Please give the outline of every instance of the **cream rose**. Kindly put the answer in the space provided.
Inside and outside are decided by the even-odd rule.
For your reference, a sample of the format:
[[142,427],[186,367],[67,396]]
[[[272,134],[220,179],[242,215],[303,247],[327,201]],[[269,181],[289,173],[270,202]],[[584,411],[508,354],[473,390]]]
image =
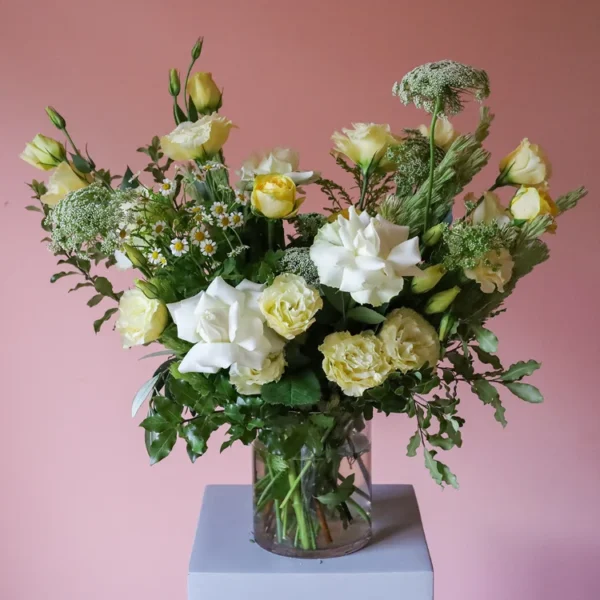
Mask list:
[[239,393],[245,395],[255,395],[260,394],[262,385],[280,380],[284,372],[286,365],[283,352],[268,355],[260,369],[254,369],[237,365],[232,366],[229,371],[231,384],[234,385]]
[[278,174],[270,174],[266,175],[259,175],[255,177],[253,191],[251,197],[252,207],[267,218],[276,219],[288,218],[296,215],[300,207],[304,200],[304,197],[298,197],[295,183],[290,177]]
[[[442,118],[437,119],[434,131],[434,140],[436,145],[446,152],[458,136],[461,134],[455,130],[451,122],[448,119]],[[430,134],[430,130],[428,126],[423,124],[419,126],[419,131],[423,136],[428,138]]]
[[157,339],[163,331],[167,323],[168,313],[164,304],[157,300],[147,298],[140,289],[134,288],[124,292],[119,303],[119,313],[115,328],[121,333],[123,347],[128,348],[148,343]]
[[383,383],[390,371],[390,365],[385,356],[381,340],[371,331],[366,331],[356,335],[351,335],[348,331],[332,333],[325,338],[319,349],[324,356],[322,364],[326,377],[337,384],[347,396],[362,396],[365,390],[378,386]]
[[487,293],[492,293],[495,291],[504,292],[504,284],[511,280],[514,263],[508,250],[504,248],[497,250],[493,250],[487,253],[477,266],[472,269],[465,269],[464,272],[467,277],[477,282],[480,286],[482,292]]
[[315,322],[314,315],[323,307],[323,302],[317,290],[307,284],[303,277],[289,273],[285,273],[276,277],[271,285],[264,290],[259,298],[259,307],[269,327],[286,339],[290,340],[304,332]]
[[[510,202],[510,211],[515,219],[529,221],[540,215],[549,215],[554,218],[559,214],[559,209],[546,191],[538,188],[522,186]],[[556,229],[556,223],[553,223],[547,230],[553,233]]]
[[510,217],[506,208],[502,205],[499,196],[493,192],[488,191],[483,194],[483,199],[474,210],[472,216],[472,222],[475,224],[483,223],[488,224],[496,221],[499,225],[504,225],[510,222]]
[[531,144],[526,137],[515,150],[501,160],[499,168],[502,175],[501,179],[503,183],[507,183],[521,185],[539,185],[544,183],[551,177],[551,167],[550,163],[541,147],[536,144]]
[[203,117],[194,123],[186,121],[179,124],[173,132],[160,138],[161,147],[166,156],[176,161],[184,161],[210,157],[218,153],[227,140],[231,129],[236,126],[228,119],[215,113]]
[[419,369],[427,363],[432,367],[436,365],[439,358],[440,350],[437,332],[431,324],[417,312],[411,309],[403,307],[389,313],[378,335],[383,345],[383,350],[388,359],[393,370],[399,370],[403,372]]
[[20,154],[20,158],[36,168],[43,170],[51,170],[66,160],[66,152],[63,144],[51,138],[38,134],[34,138],[31,142],[26,144],[25,150]]
[[197,72],[190,76],[187,85],[187,92],[199,113],[212,112],[218,109],[221,105],[222,94],[213,79],[211,73],[207,72]]
[[72,169],[67,162],[61,162],[51,176],[47,187],[48,191],[39,199],[44,203],[50,206],[54,206],[69,193],[86,187],[88,183],[79,177]]
[[388,147],[401,144],[402,138],[391,133],[390,126],[386,124],[362,123],[353,123],[353,129],[342,128],[342,132],[335,132],[332,136],[335,151],[344,155],[365,170],[372,164],[384,170],[394,167],[384,159]]

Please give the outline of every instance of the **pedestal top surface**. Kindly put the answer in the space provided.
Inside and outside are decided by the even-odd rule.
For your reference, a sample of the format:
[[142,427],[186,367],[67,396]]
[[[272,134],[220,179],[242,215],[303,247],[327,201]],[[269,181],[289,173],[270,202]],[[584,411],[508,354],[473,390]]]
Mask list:
[[366,548],[347,556],[323,560],[288,558],[269,553],[253,542],[252,525],[252,488],[248,485],[208,485],[205,490],[204,498],[189,567],[190,574],[241,573],[307,574],[346,573],[432,573],[433,569],[424,534],[414,489],[409,485],[373,485],[373,540]]

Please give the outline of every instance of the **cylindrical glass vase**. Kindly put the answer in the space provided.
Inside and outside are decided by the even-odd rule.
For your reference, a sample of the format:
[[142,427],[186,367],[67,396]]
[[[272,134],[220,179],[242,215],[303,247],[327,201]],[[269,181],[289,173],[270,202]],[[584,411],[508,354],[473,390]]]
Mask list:
[[357,551],[367,545],[371,538],[371,452],[370,424],[361,421],[360,431],[352,427],[346,431],[343,440],[339,440],[337,445],[326,445],[317,453],[305,446],[290,458],[258,441],[253,446],[254,538],[262,548],[279,555],[302,558],[327,558],[341,556]]

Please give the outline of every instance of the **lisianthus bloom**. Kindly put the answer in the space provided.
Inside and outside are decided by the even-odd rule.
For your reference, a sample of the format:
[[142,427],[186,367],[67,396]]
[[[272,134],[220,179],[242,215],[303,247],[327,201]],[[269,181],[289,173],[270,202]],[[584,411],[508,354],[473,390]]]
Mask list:
[[127,348],[148,343],[157,339],[163,331],[168,321],[168,313],[166,307],[159,300],[147,298],[145,294],[137,287],[124,292],[120,299],[118,318],[116,322],[116,328],[122,336],[123,347]]
[[177,328],[177,334],[179,338],[195,344],[183,359],[179,368],[182,373],[189,372],[215,373],[222,369],[236,365],[237,369],[245,367],[260,370],[268,355],[282,351],[284,341],[265,325],[265,319],[258,307],[258,298],[265,287],[245,280],[234,288],[225,282],[221,277],[216,277],[206,290],[188,299],[166,305]]
[[335,222],[324,225],[318,232],[310,249],[310,258],[317,267],[320,283],[349,293],[357,303],[378,306],[389,301],[402,290],[405,276],[421,275],[421,270],[416,266],[421,260],[419,249],[418,237],[409,238],[409,228],[393,224],[379,216],[372,218],[366,211],[359,215],[352,206],[348,211],[348,219],[340,215]]
[[433,367],[439,359],[440,349],[437,332],[427,320],[414,310],[403,307],[389,313],[378,335],[383,345],[383,350],[389,361],[393,370],[398,370],[405,372],[419,369],[426,364]]
[[480,286],[482,292],[487,293],[492,293],[495,291],[504,292],[504,285],[511,279],[514,262],[508,250],[504,248],[489,251],[474,268],[464,270],[465,275],[470,279],[475,280]]
[[208,112],[212,112],[220,108],[222,101],[222,94],[213,79],[211,73],[207,72],[198,72],[191,75],[188,80],[187,87],[187,92],[197,110],[201,113]]
[[287,176],[298,186],[310,183],[319,177],[319,173],[312,171],[299,171],[299,156],[297,152],[291,149],[277,147],[263,153],[258,153],[251,156],[244,162],[238,174],[241,179],[237,186],[242,189],[251,189],[255,176],[260,175],[279,174]]
[[63,144],[49,137],[39,134],[34,137],[32,142],[27,143],[23,152],[21,153],[20,158],[35,167],[42,170],[51,170],[66,160],[66,152]]
[[472,222],[475,224],[496,222],[500,225],[504,225],[510,222],[511,219],[507,210],[502,204],[498,195],[491,191],[487,191],[483,194],[483,198],[479,204],[474,210],[472,216]]
[[181,123],[169,134],[161,137],[161,147],[166,156],[176,161],[183,161],[208,158],[216,155],[226,142],[229,136],[230,131],[235,125],[228,119],[215,113],[204,116],[194,123],[186,121]]
[[281,336],[290,340],[304,332],[315,322],[314,315],[323,307],[323,302],[317,290],[307,284],[303,277],[289,273],[284,273],[276,277],[271,285],[264,290],[259,298],[259,307],[269,326]]
[[237,364],[231,367],[229,372],[231,384],[235,386],[236,390],[241,394],[246,395],[255,395],[260,394],[262,385],[273,382],[278,381],[284,373],[286,362],[285,364],[284,351],[269,355],[264,361],[260,369],[254,369],[247,367],[241,367]]
[[370,165],[385,170],[389,168],[393,169],[394,165],[385,160],[385,155],[389,147],[402,143],[402,139],[391,132],[389,124],[353,123],[353,129],[342,128],[342,132],[334,132],[331,139],[334,143],[334,151],[344,155],[357,164],[365,171]]
[[322,365],[327,378],[339,385],[344,394],[351,396],[362,396],[365,390],[382,385],[390,371],[390,365],[384,353],[382,341],[371,331],[364,331],[356,335],[352,335],[346,331],[333,333],[327,336],[319,348],[324,357]]
[[515,150],[502,159],[499,165],[499,169],[502,174],[502,182],[511,184],[522,185],[542,185],[551,177],[551,165],[545,153],[539,145],[535,144],[531,144],[526,137]]
[[[445,118],[438,118],[436,122],[434,130],[434,140],[436,145],[446,151],[448,150],[457,137],[461,134],[455,130],[451,122]],[[419,128],[420,133],[425,137],[429,137],[430,133],[430,129],[428,125],[421,124]]]
[[266,217],[273,219],[280,219],[295,216],[304,200],[304,197],[298,197],[295,183],[291,178],[285,175],[277,174],[269,174],[265,175],[259,175],[255,177],[251,201],[253,208]]
[[61,162],[50,177],[47,189],[47,193],[40,197],[41,202],[50,206],[55,206],[69,193],[86,187],[88,183],[77,175],[70,166],[68,162]]
[[[524,220],[529,221],[540,215],[549,215],[554,218],[560,213],[558,208],[545,189],[532,187],[522,186],[510,202],[510,211],[515,219]],[[554,221],[547,231],[553,232],[557,229]]]

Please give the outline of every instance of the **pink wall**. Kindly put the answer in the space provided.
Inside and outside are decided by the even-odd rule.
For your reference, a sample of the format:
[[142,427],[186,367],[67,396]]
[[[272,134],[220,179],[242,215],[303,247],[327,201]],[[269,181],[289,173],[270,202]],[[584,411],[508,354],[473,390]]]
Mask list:
[[[416,110],[404,108],[390,94],[392,83],[417,64],[446,57],[487,68],[493,87],[491,104],[498,116],[488,145],[498,160],[526,135],[545,147],[556,165],[552,189],[559,193],[585,182],[592,192],[579,210],[561,219],[557,235],[549,240],[554,257],[520,285],[505,314],[494,323],[505,362],[535,357],[545,364],[533,381],[545,391],[547,403],[537,407],[507,399],[509,427],[503,432],[487,409],[465,393],[466,444],[446,457],[461,479],[462,491],[440,491],[429,479],[420,460],[404,457],[411,425],[403,418],[376,419],[374,468],[376,482],[411,482],[417,488],[436,570],[437,600],[597,599],[597,569],[600,559],[597,373],[598,222],[598,60],[597,29],[600,5],[591,1],[538,0],[494,2],[463,0],[436,2],[327,0],[194,2],[34,0],[24,3],[4,3],[0,22],[2,203],[0,209],[2,428],[0,515],[0,597],[4,600],[184,599],[187,561],[204,484],[250,482],[249,451],[240,446],[219,456],[217,439],[208,455],[191,467],[181,447],[165,464],[149,469],[140,430],[129,416],[131,397],[153,367],[134,352],[124,354],[110,327],[95,337],[90,324],[100,310],[86,308],[83,296],[66,295],[67,283],[48,284],[54,261],[41,243],[36,215],[24,211],[29,192],[22,182],[40,174],[16,159],[24,144],[38,132],[55,135],[42,110],[50,102],[66,115],[76,140],[87,139],[96,161],[115,170],[142,165],[134,148],[171,128],[170,100],[166,90],[168,67],[184,68],[191,45],[199,33],[207,37],[201,64],[225,89],[224,113],[240,125],[227,146],[228,161],[235,164],[255,148],[284,143],[300,149],[305,167],[337,174],[328,153],[330,132],[355,120],[389,122],[397,129],[419,125],[422,117]],[[475,109],[458,121],[459,128],[475,123]],[[322,201],[315,190],[308,192],[313,208]],[[492,166],[485,183],[496,176]]]

